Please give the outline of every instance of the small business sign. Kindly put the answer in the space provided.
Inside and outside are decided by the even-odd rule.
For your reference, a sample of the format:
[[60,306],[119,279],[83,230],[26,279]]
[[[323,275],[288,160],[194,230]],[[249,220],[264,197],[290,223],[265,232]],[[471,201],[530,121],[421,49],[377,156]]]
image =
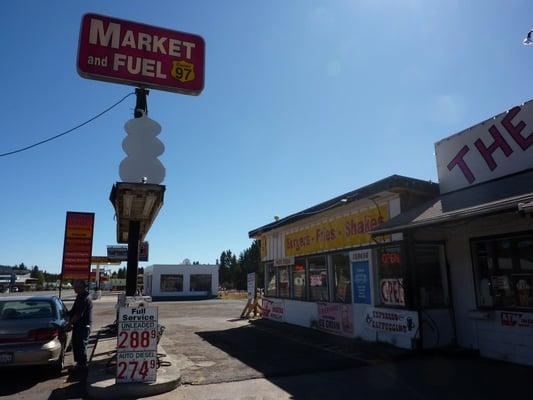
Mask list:
[[368,328],[374,331],[387,332],[409,337],[414,338],[418,336],[418,313],[414,311],[389,309],[373,307],[367,307],[366,312],[365,323]]
[[91,260],[94,223],[94,213],[74,212],[67,212],[66,216],[65,233],[63,255],[61,274],[62,280],[71,279],[81,279],[85,280],[89,279]]
[[318,329],[327,332],[339,335],[348,336],[352,336],[354,331],[353,325],[352,306],[351,304],[332,303],[326,303],[318,302],[317,304],[318,312]]
[[284,321],[284,304],[283,300],[274,299],[262,298],[262,317],[263,317],[278,321]]
[[[107,258],[112,261],[115,262],[127,261],[128,255],[128,245],[107,245]],[[149,253],[149,242],[142,242],[139,249],[139,261],[147,262]]]
[[156,381],[157,371],[157,350],[158,320],[158,309],[155,307],[120,307],[118,316],[117,357],[116,383],[141,382],[148,383]]
[[533,168],[533,132],[533,101],[528,101],[527,103],[514,107],[479,124],[440,141],[435,144],[435,150],[440,190],[441,194],[460,189],[522,171]]
[[247,296],[248,300],[251,300],[255,298],[256,286],[256,274],[254,273],[250,273],[248,274],[247,275]]
[[94,265],[100,265],[104,264],[109,265],[120,265],[120,261],[114,261],[110,260],[107,256],[92,256],[91,259],[91,264]]
[[113,287],[125,287],[126,285],[126,279],[120,278],[112,278],[111,277],[110,282]]
[[369,266],[369,250],[364,250],[366,251],[354,252],[351,255],[352,262],[351,262],[353,282],[353,295],[354,303],[365,304],[371,304],[371,288]]
[[504,326],[510,327],[529,328],[533,328],[533,314],[524,313],[520,312],[501,312],[501,325]]
[[79,42],[77,65],[78,73],[85,78],[106,81],[191,95],[199,95],[204,86],[204,64],[205,44],[203,38],[197,35],[157,27],[97,14],[85,14],[82,19]]

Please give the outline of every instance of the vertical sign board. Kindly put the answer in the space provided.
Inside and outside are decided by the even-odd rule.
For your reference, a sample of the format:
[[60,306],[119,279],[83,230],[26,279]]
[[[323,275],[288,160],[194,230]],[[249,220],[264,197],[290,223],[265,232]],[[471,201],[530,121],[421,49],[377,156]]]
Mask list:
[[94,223],[94,213],[72,212],[67,212],[64,243],[61,279],[81,279],[85,280],[89,279],[92,251],[92,247]]
[[247,296],[248,300],[252,300],[255,298],[256,286],[256,274],[254,273],[250,273],[248,274],[247,275]]
[[157,359],[158,309],[155,307],[120,307],[119,311],[118,322],[117,351],[117,360],[116,383],[141,382],[149,383],[156,381],[157,369]]
[[370,286],[371,288],[369,266],[369,250],[365,250],[361,251],[355,251],[351,253],[351,261],[353,285],[353,295],[354,303],[363,304],[371,304],[371,293]]
[[82,19],[79,42],[77,65],[78,73],[85,78],[100,80],[191,95],[199,95],[204,86],[204,62],[205,44],[203,38],[197,35],[152,26],[96,14],[85,14]]

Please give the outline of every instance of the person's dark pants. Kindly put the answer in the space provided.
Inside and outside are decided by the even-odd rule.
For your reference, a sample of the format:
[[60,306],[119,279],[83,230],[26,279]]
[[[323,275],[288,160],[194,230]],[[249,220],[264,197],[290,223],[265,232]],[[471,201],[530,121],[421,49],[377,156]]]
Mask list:
[[87,368],[87,346],[89,338],[90,332],[90,326],[74,326],[72,333],[72,346],[74,359],[78,367],[83,368]]

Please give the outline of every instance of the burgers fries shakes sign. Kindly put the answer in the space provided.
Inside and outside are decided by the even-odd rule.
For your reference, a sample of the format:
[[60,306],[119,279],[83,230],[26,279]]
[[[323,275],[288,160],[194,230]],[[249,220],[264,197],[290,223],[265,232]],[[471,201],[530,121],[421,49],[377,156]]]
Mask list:
[[204,88],[204,64],[205,42],[200,36],[151,26],[95,14],[85,14],[82,20],[77,65],[79,74],[86,78],[107,81],[192,95],[198,95]]

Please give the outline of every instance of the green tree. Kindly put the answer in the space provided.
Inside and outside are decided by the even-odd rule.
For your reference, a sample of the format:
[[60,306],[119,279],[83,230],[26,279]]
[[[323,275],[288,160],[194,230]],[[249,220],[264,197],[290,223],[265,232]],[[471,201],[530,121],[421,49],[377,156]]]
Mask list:
[[34,266],[30,274],[30,277],[36,279],[37,281],[37,286],[39,287],[43,287],[45,280],[45,278],[43,272],[39,270],[38,266]]

